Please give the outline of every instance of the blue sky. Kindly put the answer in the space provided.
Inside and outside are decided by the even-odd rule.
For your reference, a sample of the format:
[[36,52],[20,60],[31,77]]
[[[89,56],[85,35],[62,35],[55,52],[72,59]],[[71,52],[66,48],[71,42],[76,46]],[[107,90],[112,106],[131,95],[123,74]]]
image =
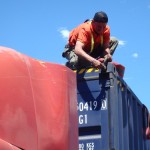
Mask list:
[[150,46],[150,18],[150,0],[117,0],[113,1],[103,0],[78,0],[74,1],[66,0],[60,1],[62,0],[0,0],[0,45],[3,46],[15,49],[17,51],[34,58],[48,62],[63,64],[67,61],[61,57],[61,54],[67,41],[68,34],[72,29],[81,23],[86,19],[92,19],[96,11],[101,11],[101,10],[106,12],[109,18],[108,24],[111,29],[111,36],[116,36],[119,40],[119,45],[113,57],[113,61],[120,63],[126,67],[124,79],[132,90],[145,105],[150,109],[150,95],[149,97],[150,90],[149,86],[150,82],[150,76],[149,78],[150,70],[149,64]]

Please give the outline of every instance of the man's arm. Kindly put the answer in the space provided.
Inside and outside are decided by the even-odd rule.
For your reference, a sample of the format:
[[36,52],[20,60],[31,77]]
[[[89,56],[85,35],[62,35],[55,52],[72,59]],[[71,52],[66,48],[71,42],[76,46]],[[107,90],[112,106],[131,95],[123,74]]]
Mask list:
[[81,57],[88,61],[92,63],[93,67],[98,68],[99,68],[99,69],[103,67],[103,64],[99,61],[96,59],[92,57],[83,50],[84,44],[79,41],[77,41],[76,44],[74,52],[75,52],[78,57]]
[[104,45],[104,58],[107,58],[108,61],[112,61],[112,57],[109,46],[109,43],[108,43]]

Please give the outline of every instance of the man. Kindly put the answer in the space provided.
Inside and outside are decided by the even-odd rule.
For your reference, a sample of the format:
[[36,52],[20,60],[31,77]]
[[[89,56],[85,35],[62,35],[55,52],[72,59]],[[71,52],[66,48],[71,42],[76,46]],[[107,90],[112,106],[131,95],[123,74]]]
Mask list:
[[107,26],[108,19],[107,15],[105,12],[101,11],[96,13],[95,14],[93,20],[88,20],[83,23],[71,31],[69,37],[68,43],[65,47],[65,51],[64,51],[62,56],[68,59],[68,61],[66,64],[68,67],[73,69],[76,68],[84,68],[92,65],[94,67],[100,69],[104,67],[103,62],[105,57],[106,58],[107,56],[108,61],[112,61],[111,51],[114,51],[118,44],[118,41],[114,38],[110,39],[110,29],[108,25]]

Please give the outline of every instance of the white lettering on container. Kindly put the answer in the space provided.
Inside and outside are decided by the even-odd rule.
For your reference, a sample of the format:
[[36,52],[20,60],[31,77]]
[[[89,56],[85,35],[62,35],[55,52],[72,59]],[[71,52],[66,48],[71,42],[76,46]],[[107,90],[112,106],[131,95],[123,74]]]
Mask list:
[[79,115],[79,124],[87,124],[87,114],[83,115]]

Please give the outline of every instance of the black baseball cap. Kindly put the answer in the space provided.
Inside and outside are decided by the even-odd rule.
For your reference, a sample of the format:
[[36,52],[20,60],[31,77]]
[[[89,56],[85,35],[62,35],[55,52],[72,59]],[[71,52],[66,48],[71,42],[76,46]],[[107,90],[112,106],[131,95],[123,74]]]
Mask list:
[[93,20],[96,22],[107,23],[108,21],[108,17],[106,13],[102,11],[95,13]]

